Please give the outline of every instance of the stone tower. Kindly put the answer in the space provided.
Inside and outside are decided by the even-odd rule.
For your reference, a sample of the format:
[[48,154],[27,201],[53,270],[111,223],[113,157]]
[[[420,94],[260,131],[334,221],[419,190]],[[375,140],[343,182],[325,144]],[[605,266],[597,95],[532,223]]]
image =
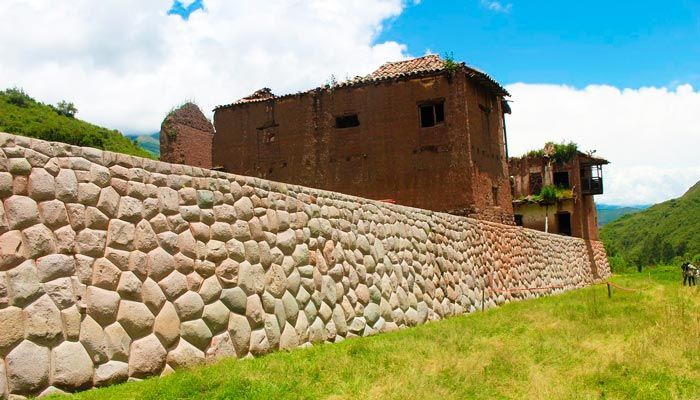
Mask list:
[[160,157],[162,161],[212,169],[212,146],[214,131],[214,127],[197,105],[188,102],[168,114],[162,123],[160,133]]

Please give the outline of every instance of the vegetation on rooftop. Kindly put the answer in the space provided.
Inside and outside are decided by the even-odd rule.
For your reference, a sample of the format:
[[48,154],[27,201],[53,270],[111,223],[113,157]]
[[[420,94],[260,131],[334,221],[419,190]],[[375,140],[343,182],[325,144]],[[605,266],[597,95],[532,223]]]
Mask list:
[[546,156],[553,160],[556,163],[561,164],[569,162],[578,152],[578,145],[572,141],[557,143],[551,141],[546,143],[542,149],[532,150],[526,153],[526,157],[542,157]]
[[45,104],[35,100],[21,89],[13,88],[0,91],[0,131],[25,136],[46,140],[62,142],[79,146],[84,146],[149,158],[154,158],[152,154],[142,149],[118,131],[105,128],[83,121],[74,117],[78,110],[72,102],[62,101],[55,105]]
[[573,196],[572,190],[568,188],[565,188],[552,185],[544,185],[538,194],[535,195],[521,196],[515,200],[524,201],[533,203],[544,204],[553,204],[557,202],[555,201],[566,199],[571,199]]
[[442,58],[442,60],[444,64],[444,68],[448,73],[450,76],[454,75],[457,71],[460,65],[461,64],[455,61],[453,52],[445,52]]
[[555,296],[507,304],[502,307],[376,336],[346,340],[340,343],[277,353],[251,360],[225,360],[214,364],[176,372],[172,375],[83,392],[74,396],[78,399],[351,399],[679,399],[700,398],[700,343],[697,339],[700,320],[691,316],[700,314],[700,298],[697,290],[680,286],[678,266],[656,268],[613,278],[615,283],[637,290],[631,293],[612,289],[612,298],[608,299],[605,285],[598,285]]

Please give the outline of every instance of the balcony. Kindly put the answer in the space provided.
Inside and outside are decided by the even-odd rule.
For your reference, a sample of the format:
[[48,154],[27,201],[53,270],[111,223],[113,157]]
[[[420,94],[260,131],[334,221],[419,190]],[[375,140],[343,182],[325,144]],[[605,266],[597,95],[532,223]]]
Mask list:
[[593,165],[586,166],[581,168],[581,190],[583,195],[594,195],[603,194],[603,188],[602,165]]

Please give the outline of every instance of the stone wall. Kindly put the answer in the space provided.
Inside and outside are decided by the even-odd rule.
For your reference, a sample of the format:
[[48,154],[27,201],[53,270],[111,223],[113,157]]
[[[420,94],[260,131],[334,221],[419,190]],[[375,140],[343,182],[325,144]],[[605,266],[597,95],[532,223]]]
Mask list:
[[[43,141],[0,133],[0,395],[27,395],[82,389],[167,373],[177,368],[226,357],[242,357],[393,330],[480,309],[483,290],[487,308],[522,298],[551,294],[582,287],[610,273],[602,244],[456,216],[393,205],[335,193]],[[560,288],[510,296],[492,289],[552,286]]]

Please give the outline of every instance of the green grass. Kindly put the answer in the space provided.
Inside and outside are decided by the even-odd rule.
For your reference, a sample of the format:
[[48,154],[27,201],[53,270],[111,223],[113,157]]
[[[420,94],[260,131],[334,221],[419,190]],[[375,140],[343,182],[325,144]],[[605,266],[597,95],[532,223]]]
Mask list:
[[57,111],[55,107],[38,102],[19,89],[8,89],[0,92],[0,132],[4,132],[46,140],[63,142],[79,146],[87,146],[115,152],[149,158],[154,158],[153,154],[141,148],[119,132],[88,123],[79,119],[63,115]]
[[682,197],[657,204],[637,213],[629,214],[603,226],[600,231],[601,238],[611,259],[613,268],[623,269],[628,266],[668,263],[679,263],[686,260],[695,260],[700,263],[700,203],[700,181],[685,193]]
[[458,317],[392,333],[274,354],[253,360],[229,360],[158,378],[89,391],[76,395],[80,399],[319,399],[438,399],[494,398],[499,399],[683,399],[700,397],[700,290],[680,287],[678,267],[666,267],[614,278],[615,283],[636,289],[632,294],[613,289],[613,297],[608,300],[605,286],[599,285],[557,296],[507,304],[500,308]]

